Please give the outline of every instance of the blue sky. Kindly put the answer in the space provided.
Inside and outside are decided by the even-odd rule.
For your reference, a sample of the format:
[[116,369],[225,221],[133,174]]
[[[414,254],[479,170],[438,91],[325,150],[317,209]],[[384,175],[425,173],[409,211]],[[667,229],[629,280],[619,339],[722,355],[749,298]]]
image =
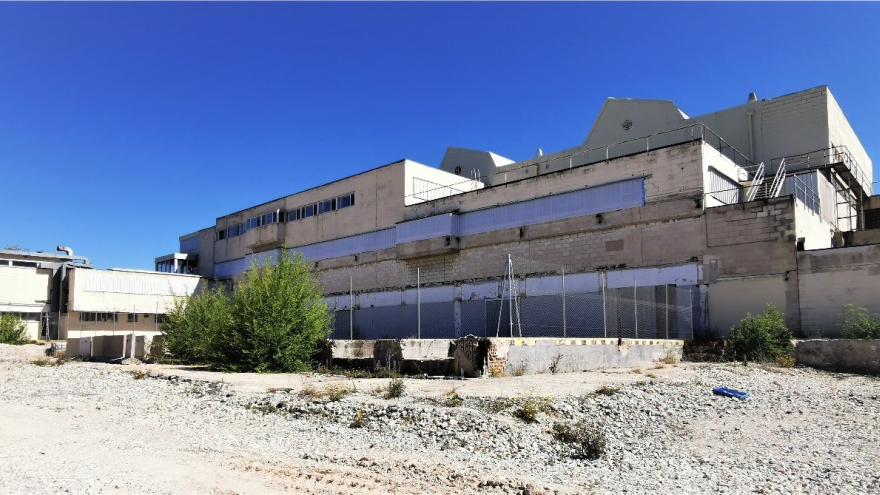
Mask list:
[[583,141],[606,96],[672,99],[691,116],[743,103],[751,90],[763,99],[827,83],[875,162],[880,160],[880,93],[879,4],[592,4],[473,4],[103,3],[0,3],[0,245],[17,244],[33,250],[53,250],[60,242],[91,258],[96,266],[152,269],[153,257],[176,251],[178,236],[213,224],[218,216],[403,158],[437,166],[448,145],[488,149],[514,159],[573,146]]

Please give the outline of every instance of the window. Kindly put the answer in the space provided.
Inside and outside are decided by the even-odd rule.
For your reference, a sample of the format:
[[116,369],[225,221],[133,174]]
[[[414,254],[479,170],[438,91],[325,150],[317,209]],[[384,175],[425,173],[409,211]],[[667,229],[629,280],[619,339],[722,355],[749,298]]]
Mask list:
[[164,314],[157,314],[156,317],[156,321],[158,324],[162,324],[167,320],[167,316]]
[[287,220],[288,222],[295,221],[300,219],[300,209],[296,209],[292,210],[287,211]]
[[315,215],[315,205],[308,205],[304,207],[304,218],[307,218]]
[[255,229],[258,225],[258,221],[257,217],[253,217],[253,218],[248,219],[246,223],[247,225],[247,230]]
[[127,322],[130,323],[136,323],[138,320],[138,315],[129,313],[127,316]]
[[346,208],[352,205],[352,198],[353,194],[349,194],[338,197],[336,201],[338,209]]
[[239,235],[239,227],[240,226],[236,225],[234,226],[229,228],[228,230],[227,237],[230,238],[235,237]]
[[216,239],[218,240],[222,240],[226,238],[226,230],[218,230],[216,234]]

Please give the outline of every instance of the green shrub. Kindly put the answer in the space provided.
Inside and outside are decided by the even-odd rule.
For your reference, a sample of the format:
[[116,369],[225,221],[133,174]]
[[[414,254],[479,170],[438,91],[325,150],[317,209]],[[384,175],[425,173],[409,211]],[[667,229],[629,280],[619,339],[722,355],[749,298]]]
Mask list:
[[875,314],[871,315],[866,308],[853,305],[848,303],[836,321],[837,326],[845,337],[852,339],[880,339],[880,315]]
[[[215,364],[223,360],[226,336],[234,325],[234,320],[230,303],[224,291],[220,287],[205,290],[190,297],[175,299],[174,305],[167,313],[162,328],[164,346],[177,361],[190,364]],[[158,348],[155,353],[161,354]]]
[[26,325],[17,314],[2,314],[0,317],[0,344],[22,345],[28,342],[26,330]]
[[299,253],[292,256],[285,247],[274,265],[268,261],[261,267],[254,263],[237,286],[230,301],[221,288],[204,291],[196,295],[176,301],[162,328],[165,345],[174,357],[185,363],[206,364],[218,369],[231,371],[290,372],[308,369],[329,335],[331,317],[327,306],[323,299],[323,290]]
[[784,325],[784,315],[771,304],[768,304],[766,310],[760,315],[749,315],[732,328],[728,341],[728,357],[733,360],[774,361],[783,356],[790,355],[792,351],[792,335],[789,329]]
[[404,395],[405,389],[405,384],[403,378],[392,378],[388,385],[386,389],[385,397],[388,399],[398,398]]
[[563,423],[556,423],[553,427],[553,435],[559,441],[570,445],[573,449],[573,457],[591,460],[595,460],[600,458],[604,455],[606,447],[606,440],[604,432],[600,429],[586,425],[583,421],[575,424]]

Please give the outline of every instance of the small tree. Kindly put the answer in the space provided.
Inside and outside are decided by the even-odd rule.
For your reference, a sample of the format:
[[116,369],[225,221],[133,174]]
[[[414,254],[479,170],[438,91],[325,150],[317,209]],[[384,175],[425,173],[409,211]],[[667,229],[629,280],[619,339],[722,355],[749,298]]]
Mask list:
[[229,301],[223,289],[219,287],[205,290],[190,297],[175,299],[174,305],[168,312],[162,327],[164,346],[176,358],[187,363],[212,364],[223,360],[224,352],[221,344],[226,334],[230,332],[234,322]]
[[792,348],[792,335],[789,329],[785,326],[783,314],[772,304],[768,304],[765,312],[757,316],[749,314],[732,329],[728,341],[730,357],[737,360],[775,360],[791,354]]
[[0,343],[4,344],[19,345],[27,343],[28,341],[25,322],[23,322],[17,314],[2,314],[0,317]]
[[284,248],[274,265],[268,261],[261,267],[253,264],[235,291],[232,304],[235,323],[228,342],[224,344],[229,353],[229,361],[223,365],[229,369],[253,371],[298,371],[307,369],[329,334],[332,318],[323,297],[323,291],[317,280],[310,272],[310,265],[303,260],[300,252],[292,255]]
[[176,300],[162,328],[166,348],[177,358],[184,362],[206,364],[225,370],[269,372],[297,371],[307,369],[328,336],[331,320],[329,310],[323,299],[323,290],[299,253],[292,256],[283,248],[280,258],[274,264],[268,263],[261,267],[254,263],[236,288],[230,301],[222,289],[208,290],[193,296]]
[[837,320],[836,323],[844,336],[851,339],[880,339],[880,315],[868,313],[867,309],[850,303],[846,305]]

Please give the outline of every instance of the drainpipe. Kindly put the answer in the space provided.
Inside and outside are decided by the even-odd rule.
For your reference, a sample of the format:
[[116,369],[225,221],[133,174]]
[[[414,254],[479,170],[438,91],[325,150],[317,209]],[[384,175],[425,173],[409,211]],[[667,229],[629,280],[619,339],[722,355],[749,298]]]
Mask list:
[[750,159],[754,164],[755,160],[754,148],[753,135],[753,119],[754,111],[747,111],[748,121],[748,135],[749,139]]

